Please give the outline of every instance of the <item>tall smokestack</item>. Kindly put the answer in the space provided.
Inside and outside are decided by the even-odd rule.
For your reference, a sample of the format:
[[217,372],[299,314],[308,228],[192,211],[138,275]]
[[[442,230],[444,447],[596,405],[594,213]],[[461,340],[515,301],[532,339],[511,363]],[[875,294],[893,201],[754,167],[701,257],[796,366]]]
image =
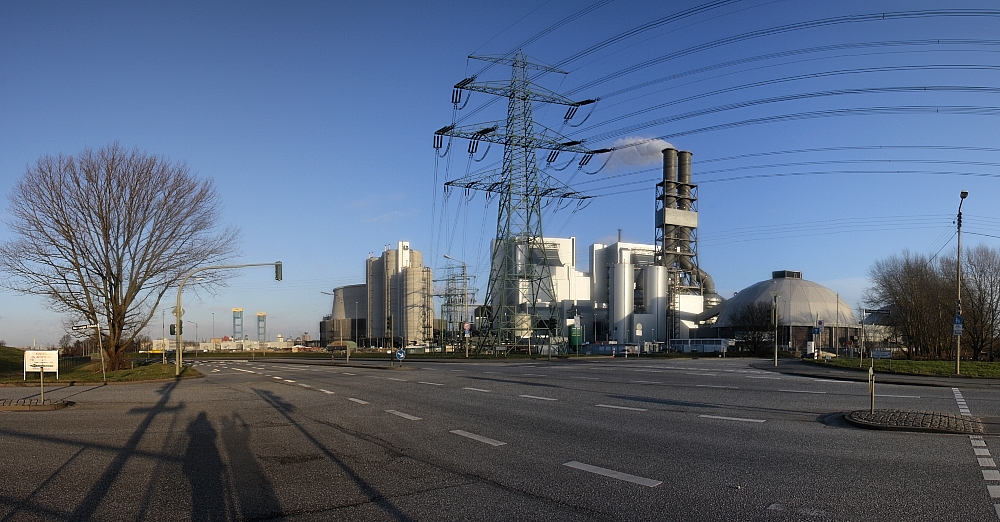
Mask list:
[[[678,175],[677,171],[678,163],[678,153],[676,149],[672,148],[667,148],[662,151],[663,157],[663,202],[662,204],[664,209],[675,209],[677,202],[677,187]],[[676,231],[676,227],[662,223],[657,224],[663,226],[663,242],[664,246],[673,244]],[[663,253],[663,266],[670,267],[674,265],[676,258],[674,249],[668,248]],[[660,216],[661,220],[666,216]]]

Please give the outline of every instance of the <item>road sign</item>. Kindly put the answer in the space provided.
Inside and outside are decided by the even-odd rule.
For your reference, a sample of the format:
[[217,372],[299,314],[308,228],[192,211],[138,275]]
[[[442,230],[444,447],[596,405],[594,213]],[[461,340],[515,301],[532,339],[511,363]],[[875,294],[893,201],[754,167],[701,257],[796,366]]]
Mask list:
[[957,325],[962,325],[963,323],[963,319],[961,316],[957,315],[954,318],[954,324]]
[[37,372],[56,373],[58,377],[58,350],[24,350],[24,374],[31,372]]
[[824,325],[824,324],[823,320],[819,320],[817,324],[818,326],[818,327],[822,328]]
[[471,331],[471,323],[467,322],[464,322],[462,326],[464,331]]
[[405,350],[401,349],[398,349],[395,354],[398,360],[402,361],[404,359],[406,355]]
[[953,325],[953,332],[954,336],[961,336],[963,332],[963,326],[961,323],[957,323]]
[[177,310],[177,306],[172,309],[172,314],[176,317],[180,317],[184,315],[185,312],[183,308],[181,308],[179,314],[178,314]]
[[812,330],[812,334],[815,335],[819,335],[820,333],[820,328],[816,327],[815,326]]

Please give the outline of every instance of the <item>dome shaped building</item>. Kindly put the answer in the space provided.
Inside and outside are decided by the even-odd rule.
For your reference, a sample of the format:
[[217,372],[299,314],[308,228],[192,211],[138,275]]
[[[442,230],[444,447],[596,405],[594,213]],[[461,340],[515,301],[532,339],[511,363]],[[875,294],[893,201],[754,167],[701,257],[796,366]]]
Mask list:
[[851,307],[833,291],[817,283],[802,279],[801,271],[772,271],[772,278],[752,285],[739,292],[735,296],[703,314],[701,318],[708,319],[717,315],[716,323],[710,326],[720,337],[739,338],[738,332],[747,327],[741,323],[740,314],[749,305],[757,303],[768,309],[776,305],[778,316],[778,344],[783,349],[805,351],[809,341],[815,341],[817,348],[831,350],[848,347],[851,339],[858,331],[858,321]]

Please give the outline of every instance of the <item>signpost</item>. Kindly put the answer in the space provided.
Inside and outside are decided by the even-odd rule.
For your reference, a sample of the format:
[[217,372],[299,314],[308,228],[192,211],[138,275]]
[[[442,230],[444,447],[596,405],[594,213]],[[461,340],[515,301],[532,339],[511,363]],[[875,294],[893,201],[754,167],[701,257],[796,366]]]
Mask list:
[[953,331],[954,336],[958,337],[962,335],[963,331],[963,318],[957,314],[954,318]]
[[402,363],[402,362],[405,358],[406,354],[404,349],[400,348],[395,353],[396,358]]
[[42,404],[44,404],[44,372],[56,373],[58,379],[58,350],[26,350],[24,353],[24,380],[28,372],[40,372],[40,399]]

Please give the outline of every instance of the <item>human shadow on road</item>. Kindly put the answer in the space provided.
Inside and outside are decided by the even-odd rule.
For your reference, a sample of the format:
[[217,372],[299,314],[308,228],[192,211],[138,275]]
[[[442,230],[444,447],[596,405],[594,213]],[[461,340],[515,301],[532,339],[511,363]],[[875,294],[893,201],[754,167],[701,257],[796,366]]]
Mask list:
[[189,438],[182,464],[182,470],[191,487],[191,521],[212,521],[229,519],[224,494],[229,489],[226,485],[226,469],[216,446],[218,435],[203,410],[187,427],[186,432]]
[[253,453],[250,447],[251,430],[239,414],[235,413],[230,418],[221,418],[221,436],[230,469],[232,493],[237,503],[238,519],[271,519],[279,517],[284,513],[265,471]]
[[343,471],[359,488],[362,493],[376,506],[384,511],[388,516],[397,520],[413,520],[403,512],[390,499],[386,497],[375,487],[363,478],[349,466],[329,450],[297,421],[290,416],[290,405],[272,391],[255,389],[253,391],[271,406],[293,426],[312,444]]

